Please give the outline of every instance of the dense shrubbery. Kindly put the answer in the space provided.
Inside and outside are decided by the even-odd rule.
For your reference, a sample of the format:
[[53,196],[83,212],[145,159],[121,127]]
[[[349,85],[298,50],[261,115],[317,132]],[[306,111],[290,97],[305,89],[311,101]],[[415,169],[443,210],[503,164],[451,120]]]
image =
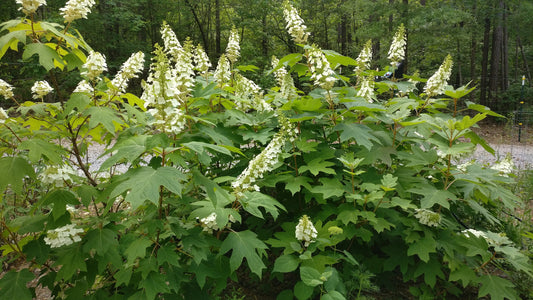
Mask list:
[[[168,25],[161,28],[164,45],[155,47],[141,97],[126,92],[127,82],[144,70],[144,53],[135,53],[112,79],[102,75],[107,71],[105,57],[88,47],[69,22],[66,27],[29,18],[2,23],[1,55],[10,49],[20,51],[25,61],[37,54],[40,65],[48,71],[46,79],[32,88],[34,99],[15,99],[8,82],[0,81],[2,95],[18,104],[1,115],[0,188],[2,192],[2,246],[4,263],[20,266],[6,273],[0,281],[1,295],[14,299],[31,299],[35,289],[25,287],[35,277],[58,298],[105,297],[141,299],[218,297],[234,289],[245,295],[250,293],[276,295],[280,299],[351,299],[408,282],[412,296],[459,297],[466,286],[479,287],[479,296],[491,295],[494,299],[519,298],[504,271],[533,273],[528,259],[502,231],[506,226],[499,218],[499,211],[512,212],[521,204],[511,191],[512,167],[506,160],[489,168],[466,159],[478,143],[490,152],[491,148],[470,129],[493,112],[482,106],[465,102],[471,116],[460,116],[457,104],[472,90],[466,87],[454,89],[446,85],[453,64],[449,56],[429,81],[413,76],[374,82],[374,77],[384,75],[367,69],[371,54],[368,48],[355,60],[307,43],[308,33],[296,11],[285,2],[289,31],[302,50],[273,61],[272,72],[279,86],[267,92],[246,77],[255,67],[239,65],[239,36],[234,30],[226,52],[213,72],[202,50],[188,41],[181,45]],[[78,70],[84,79],[72,93],[62,90],[57,73]],[[391,48],[392,71],[403,56],[401,28]],[[355,69],[357,85],[334,71],[342,67]],[[100,166],[89,159],[96,146],[105,148]],[[294,80],[307,92],[296,90]]]

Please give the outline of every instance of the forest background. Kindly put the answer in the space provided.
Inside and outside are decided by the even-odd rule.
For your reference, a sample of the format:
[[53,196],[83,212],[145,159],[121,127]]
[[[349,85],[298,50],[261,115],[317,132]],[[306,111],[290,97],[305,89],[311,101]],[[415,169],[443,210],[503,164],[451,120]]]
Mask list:
[[[419,70],[421,76],[430,76],[446,54],[451,54],[455,64],[450,83],[457,87],[469,82],[478,89],[470,95],[470,100],[487,106],[506,115],[517,108],[521,94],[522,75],[526,76],[525,100],[533,97],[530,65],[533,59],[533,2],[520,0],[440,0],[436,1],[418,0],[302,0],[294,1],[312,34],[312,39],[320,48],[334,50],[346,56],[356,57],[367,40],[372,39],[373,67],[386,65],[386,54],[395,29],[402,23],[406,26],[408,39],[405,66],[409,75]],[[191,39],[194,44],[201,44],[212,61],[216,61],[225,48],[231,28],[236,26],[241,36],[241,65],[256,65],[263,71],[269,71],[271,56],[296,51],[296,46],[285,29],[281,0],[138,0],[134,1],[99,0],[92,11],[91,18],[78,20],[77,27],[91,46],[106,55],[111,74],[135,51],[150,53],[153,45],[160,41],[159,29],[163,21],[167,21],[180,40]],[[1,62],[0,76],[20,88],[15,93],[28,93],[31,82],[23,83],[26,79],[44,76],[44,70],[35,63],[35,68],[23,64],[16,52],[9,51]],[[53,22],[63,23],[58,9],[64,5],[64,0],[49,0],[38,16]],[[15,1],[0,1],[0,20],[10,20],[20,15]],[[274,85],[274,78],[258,71],[253,79],[265,89]],[[78,74],[71,76],[64,84],[67,91],[73,89],[80,79]]]

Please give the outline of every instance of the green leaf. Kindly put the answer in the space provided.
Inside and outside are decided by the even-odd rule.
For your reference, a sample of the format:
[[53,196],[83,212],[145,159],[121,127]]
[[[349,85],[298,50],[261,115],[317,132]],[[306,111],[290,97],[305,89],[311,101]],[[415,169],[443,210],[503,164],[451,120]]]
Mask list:
[[307,285],[301,281],[298,281],[295,286],[294,289],[294,296],[299,300],[303,300],[310,299],[313,293],[314,288]]
[[27,283],[35,278],[35,275],[27,269],[23,269],[21,270],[13,270],[4,275],[0,281],[0,292],[3,299],[32,300],[32,294],[28,288],[26,287]]
[[91,99],[84,93],[72,93],[68,101],[66,102],[65,107],[63,113],[60,115],[63,119],[75,109],[79,112],[83,111],[91,101]]
[[328,293],[321,296],[320,300],[346,300],[346,299],[340,292],[333,290],[334,291],[329,291]]
[[111,153],[114,153],[107,160],[103,162],[99,169],[99,172],[106,170],[110,167],[124,160],[128,162],[132,162],[139,158],[146,150],[145,144],[148,137],[144,135],[142,136],[134,136],[130,138],[117,142],[113,147],[104,153],[104,155]]
[[20,194],[22,191],[23,182],[25,177],[28,176],[31,178],[35,178],[35,172],[32,166],[24,159],[20,157],[2,157],[0,160],[0,190],[2,193],[9,184],[15,193]]
[[330,161],[324,160],[323,158],[319,157],[312,160],[305,165],[301,166],[298,170],[300,174],[305,173],[303,172],[310,171],[313,175],[317,176],[320,172],[333,175],[335,174],[335,170],[331,168],[327,168],[334,165],[335,165],[335,163]]
[[53,205],[52,214],[55,220],[57,220],[65,214],[66,210],[66,204],[75,205],[79,204],[79,200],[77,199],[76,195],[69,191],[65,190],[55,190],[45,196],[43,200],[42,205]]
[[116,128],[120,126],[124,122],[117,116],[117,112],[110,108],[106,107],[98,107],[94,106],[89,108],[84,112],[84,116],[91,116],[89,123],[89,128],[94,128],[100,124],[110,133],[113,134],[116,132]]
[[380,140],[372,134],[372,129],[365,125],[354,123],[341,123],[334,128],[334,130],[342,131],[340,138],[342,143],[348,140],[353,139],[360,145],[365,147],[370,151],[373,145],[373,141],[376,143],[381,144]]
[[308,286],[313,287],[323,284],[327,279],[319,272],[319,271],[314,268],[305,266],[301,266],[300,269],[300,275],[302,282]]
[[473,281],[477,279],[477,276],[475,272],[469,267],[465,265],[461,265],[456,269],[451,272],[449,277],[449,281],[461,281],[462,283],[463,288],[465,288]]
[[126,256],[129,263],[133,263],[137,257],[145,258],[146,254],[146,248],[150,247],[152,245],[152,241],[144,237],[140,237],[140,238],[134,240],[128,247],[125,251],[124,253]]
[[508,280],[502,278],[494,275],[483,275],[477,279],[477,282],[481,284],[481,287],[479,288],[478,297],[481,298],[485,296],[490,294],[492,300],[516,299],[520,299],[519,298],[516,292],[514,284]]
[[309,183],[313,180],[311,178],[303,176],[299,176],[297,177],[292,177],[286,180],[285,183],[286,184],[285,188],[291,192],[293,196],[295,193],[300,191],[302,186],[309,190],[313,189]]
[[23,30],[17,30],[6,34],[1,37],[0,38],[0,59],[1,59],[9,48],[13,49],[13,50],[17,51],[19,42],[26,43],[26,32]]
[[437,277],[444,279],[444,274],[441,269],[442,265],[440,261],[436,259],[433,259],[426,263],[419,263],[414,273],[415,278],[423,274],[424,276],[424,282],[432,288],[435,286]]
[[33,163],[37,162],[43,157],[47,159],[52,164],[61,164],[63,161],[62,157],[62,153],[66,153],[65,152],[62,147],[61,147],[55,143],[51,143],[42,139],[31,139],[23,141],[20,145],[18,149],[24,149],[29,151],[28,156],[29,160]]
[[158,251],[157,256],[158,263],[161,265],[164,263],[168,263],[170,265],[175,266],[179,266],[179,262],[180,258],[179,254],[175,251],[176,247],[175,245],[171,244],[166,244],[160,247]]
[[338,65],[350,66],[354,66],[357,65],[357,61],[352,58],[345,56],[342,55],[337,52],[330,50],[322,50],[327,59],[332,65],[334,68]]
[[139,284],[139,288],[142,288],[146,294],[147,299],[154,299],[157,294],[161,293],[166,293],[170,292],[170,289],[166,282],[167,282],[165,275],[158,272],[151,272],[144,280],[140,280]]
[[129,284],[132,274],[132,267],[127,267],[129,268],[122,268],[117,271],[118,272],[114,274],[114,277],[116,281],[115,285],[118,287],[122,285],[123,284],[127,286]]
[[344,193],[344,187],[340,181],[338,179],[334,178],[320,178],[319,180],[322,184],[321,186],[317,186],[313,187],[311,191],[315,193],[323,194],[324,199],[327,199],[333,197],[341,197]]
[[79,271],[87,271],[87,267],[85,262],[85,258],[80,248],[80,244],[77,244],[75,248],[69,248],[65,251],[61,251],[58,255],[58,259],[54,264],[54,266],[62,266],[56,276],[56,281],[64,280],[68,281],[75,274]]
[[297,63],[302,60],[303,55],[299,53],[291,53],[293,54],[289,54],[280,59],[278,65],[274,68],[273,72],[274,71],[284,66],[293,66]]
[[455,200],[458,198],[454,194],[446,190],[438,190],[435,186],[427,184],[422,184],[410,189],[407,191],[417,194],[425,196],[420,202],[421,208],[425,209],[430,208],[436,204],[438,204],[446,208],[450,209],[450,200]]
[[98,254],[103,256],[106,252],[113,248],[118,247],[117,233],[115,231],[105,228],[102,229],[98,228],[87,232],[85,239],[86,241],[83,247],[84,252],[89,252],[95,250]]
[[110,196],[111,199],[129,190],[125,200],[130,203],[134,209],[140,206],[146,199],[157,205],[159,204],[160,187],[163,186],[177,195],[181,195],[182,187],[181,182],[185,181],[186,177],[182,172],[175,168],[169,167],[161,167],[156,170],[150,167],[141,167],[139,168],[129,169],[126,173],[119,176],[124,180],[116,186]]
[[430,165],[434,163],[438,160],[438,156],[436,150],[425,150],[418,146],[414,146],[411,148],[411,152],[403,151],[398,152],[398,157],[403,160],[407,161],[406,167],[421,166],[425,166]]
[[200,142],[195,141],[193,142],[183,143],[182,146],[184,146],[194,151],[200,155],[206,152],[206,149],[208,149],[225,154],[229,156],[231,156],[231,152],[226,148],[216,145]]
[[221,255],[226,253],[231,250],[232,250],[230,261],[230,265],[231,271],[235,271],[242,263],[243,258],[246,258],[247,263],[251,271],[261,278],[262,269],[266,268],[261,258],[267,253],[264,250],[268,248],[257,236],[254,232],[247,230],[248,231],[236,232],[230,232],[229,234],[222,244],[220,250]]
[[239,200],[243,206],[244,210],[259,218],[264,218],[263,214],[258,208],[263,207],[267,213],[270,213],[275,220],[279,214],[279,209],[286,211],[283,205],[273,198],[267,195],[257,192],[245,193],[245,197]]
[[426,235],[409,246],[407,253],[408,256],[416,255],[423,261],[427,263],[429,260],[429,253],[436,253],[436,241],[431,236],[427,235]]
[[55,50],[45,44],[39,43],[33,43],[26,46],[23,54],[22,59],[26,61],[30,59],[33,55],[37,54],[39,57],[39,61],[40,65],[44,67],[48,71],[56,67],[56,63],[61,66],[65,64],[63,60]]
[[278,257],[274,263],[274,266],[272,272],[288,273],[294,271],[298,267],[299,263],[299,262],[298,258],[292,255],[283,255],[279,257]]

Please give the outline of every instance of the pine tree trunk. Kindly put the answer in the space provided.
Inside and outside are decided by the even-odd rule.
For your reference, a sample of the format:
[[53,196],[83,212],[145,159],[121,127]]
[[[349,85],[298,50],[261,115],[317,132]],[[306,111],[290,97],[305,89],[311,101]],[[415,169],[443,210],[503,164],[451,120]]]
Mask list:
[[487,91],[488,87],[487,83],[488,75],[488,63],[490,36],[491,23],[489,18],[485,18],[484,34],[483,45],[481,66],[482,66],[481,74],[480,93],[480,103],[483,105],[487,105],[488,101],[487,100]]

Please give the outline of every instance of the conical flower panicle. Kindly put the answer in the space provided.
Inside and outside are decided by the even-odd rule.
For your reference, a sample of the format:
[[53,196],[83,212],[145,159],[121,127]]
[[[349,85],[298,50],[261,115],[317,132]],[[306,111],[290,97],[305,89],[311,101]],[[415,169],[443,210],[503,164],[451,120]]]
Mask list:
[[373,77],[371,76],[365,76],[361,82],[361,86],[357,94],[358,97],[362,97],[366,99],[369,103],[371,103],[375,100],[374,85]]
[[395,68],[399,66],[400,62],[404,60],[405,56],[405,49],[407,41],[406,40],[406,33],[405,28],[403,24],[401,24],[393,38],[393,40],[388,53],[388,58],[390,61],[391,66],[395,67]]
[[13,97],[14,97],[13,88],[10,84],[5,81],[1,79],[0,80],[0,95],[2,95],[5,99],[9,99]]
[[356,60],[357,64],[354,70],[355,73],[359,76],[364,71],[369,69],[370,68],[370,64],[372,60],[372,42],[370,39],[364,46]]
[[194,85],[194,64],[193,66],[194,46],[189,38],[187,39],[184,44],[182,51],[180,51],[178,58],[175,65],[176,74],[177,74],[178,89],[180,90],[180,94],[179,98],[182,103],[186,102]]
[[201,45],[197,45],[195,49],[194,56],[194,61],[195,65],[194,70],[198,71],[203,77],[209,70],[212,66],[208,56]]
[[139,52],[132,54],[128,60],[124,63],[119,71],[111,82],[114,89],[120,94],[125,93],[129,80],[138,77],[138,74],[141,73],[144,67],[144,53],[139,51]]
[[274,166],[278,163],[285,142],[290,141],[294,141],[296,137],[296,130],[293,124],[287,118],[282,115],[278,115],[278,120],[281,126],[280,130],[273,138],[264,150],[256,156],[249,162],[248,166],[237,178],[232,184],[235,193],[238,197],[242,197],[244,192],[254,190],[259,192],[259,187],[254,183],[267,173],[273,170]]
[[98,52],[91,51],[85,63],[81,68],[85,70],[81,74],[89,79],[89,81],[94,81],[105,71],[107,71],[107,66],[106,61],[104,55]]
[[29,15],[35,13],[38,8],[42,5],[47,5],[46,0],[16,0],[17,5],[18,4],[22,6],[17,10],[21,10],[24,14]]
[[451,56],[447,54],[447,56],[435,74],[430,77],[427,82],[425,88],[424,86],[424,91],[428,97],[433,97],[444,93],[445,89],[448,84],[448,81],[451,75],[452,68],[453,66],[453,62]]
[[34,99],[43,99],[43,97],[47,95],[53,91],[53,89],[49,84],[48,82],[43,80],[44,81],[39,81],[35,82],[31,89],[33,96]]
[[179,56],[182,49],[182,47],[175,33],[166,22],[163,22],[160,32],[163,40],[163,44],[166,52],[173,57],[175,61],[177,61]]
[[75,20],[84,18],[86,20],[87,16],[91,11],[92,6],[95,4],[95,0],[69,0],[63,8],[60,8],[60,13],[63,17],[67,23],[69,23]]
[[232,64],[235,64],[236,62],[240,56],[240,38],[237,30],[235,27],[231,30],[229,39],[226,50],[226,56]]
[[335,72],[331,68],[329,63],[326,58],[324,54],[320,49],[316,47],[312,47],[308,53],[308,58],[310,66],[310,70],[312,74],[310,79],[314,80],[314,84],[326,90],[331,90],[336,82]]
[[231,79],[231,68],[230,63],[226,56],[227,55],[222,54],[218,60],[218,64],[213,76],[214,76],[215,80],[218,84],[219,87],[222,87],[227,86]]
[[263,93],[260,87],[254,82],[238,73],[235,73],[235,97],[241,98],[235,102],[237,109],[245,112],[250,109],[254,109],[258,111],[271,111],[272,107],[263,99]]
[[302,18],[299,15],[296,9],[287,1],[285,1],[284,6],[284,15],[286,23],[287,23],[286,28],[293,39],[295,43],[303,44],[307,43],[307,38],[309,37],[310,33],[306,31],[307,29]]
[[310,243],[314,242],[317,236],[317,231],[313,224],[307,215],[303,215],[299,220],[298,224],[295,228],[295,237],[300,241],[304,242],[304,247],[308,247]]

